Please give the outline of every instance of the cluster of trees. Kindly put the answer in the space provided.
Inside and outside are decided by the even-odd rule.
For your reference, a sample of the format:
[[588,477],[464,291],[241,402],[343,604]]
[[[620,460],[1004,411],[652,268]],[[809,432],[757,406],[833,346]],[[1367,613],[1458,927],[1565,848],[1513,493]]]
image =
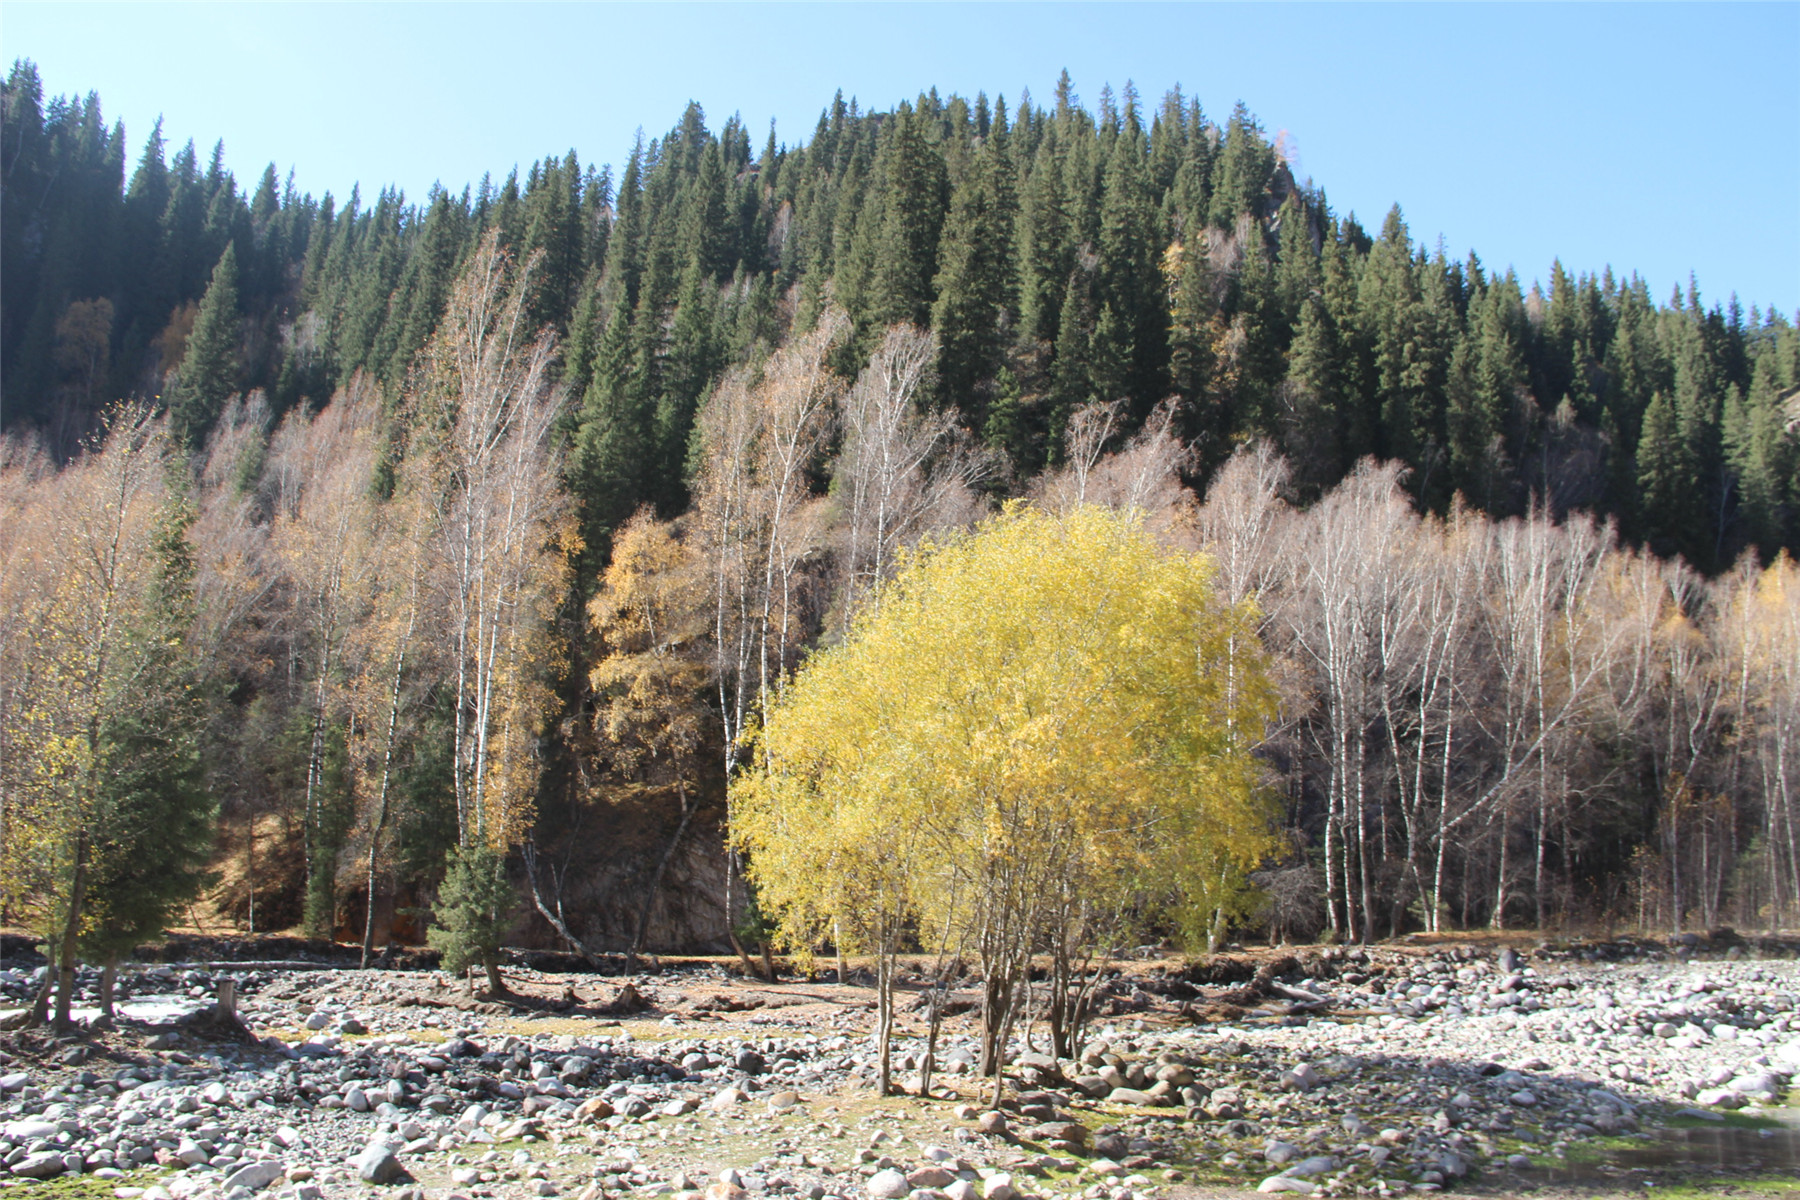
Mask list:
[[[384,419],[377,394],[358,380],[318,413],[295,409],[270,431],[260,394],[228,404],[203,456],[184,454],[177,415],[129,405],[66,467],[11,441],[0,472],[8,514],[0,545],[7,624],[0,642],[0,793],[5,797],[0,904],[45,928],[61,973],[57,1019],[66,1020],[74,959],[128,950],[198,892],[213,854],[215,794],[233,797],[244,821],[244,916],[257,927],[257,843],[268,804],[281,805],[269,858],[298,883],[285,898],[312,933],[332,933],[348,876],[361,863],[371,893],[398,814],[408,850],[440,877],[447,847],[453,867],[490,876],[532,826],[541,733],[552,715],[563,650],[552,621],[565,596],[572,523],[552,431],[560,395],[546,378],[555,338],[527,324],[530,264],[516,267],[492,237],[474,254],[413,374],[405,410]],[[480,905],[449,903],[440,915],[450,958],[464,953],[457,931],[481,918]]]
[[[1081,885],[1090,915],[1021,917],[1008,947],[1104,942],[1102,911],[1184,913],[1196,941],[1255,915],[1293,934],[1630,915],[1649,923],[1784,919],[1800,887],[1800,835],[1794,830],[1795,585],[1800,444],[1783,412],[1800,382],[1800,336],[1782,313],[1703,308],[1692,289],[1659,308],[1640,283],[1553,274],[1548,293],[1414,246],[1396,210],[1374,238],[1299,183],[1241,107],[1221,129],[1176,92],[1147,118],[1131,89],[1089,114],[1062,81],[1052,105],[925,96],[885,113],[834,102],[807,145],[752,147],[735,119],[714,136],[696,107],[613,174],[562,156],[461,195],[313,201],[267,172],[253,192],[153,135],[127,183],[123,134],[89,101],[45,100],[24,62],[6,80],[0,158],[0,368],[6,610],[0,617],[0,906],[59,935],[59,964],[154,924],[204,881],[190,828],[220,828],[218,899],[255,929],[302,923],[318,933],[429,921],[452,961],[487,966],[521,884],[541,925],[576,948],[641,947],[678,896],[746,954],[784,914],[824,914],[719,842],[729,782],[746,776],[754,731],[775,742],[796,668],[875,652],[902,564],[928,538],[941,565],[988,542],[956,538],[1009,496],[1065,521],[1093,506],[1136,512],[1144,571],[1210,554],[1223,621],[1216,660],[1275,687],[1272,720],[1225,718],[1286,802],[1254,903],[1240,872],[1208,868],[1173,909]],[[157,890],[101,881],[133,805],[170,806]],[[911,931],[975,926],[895,900]],[[601,848],[622,848],[609,903],[593,900]],[[893,944],[839,918],[829,940]],[[939,657],[984,663],[964,638]]]
[[1199,541],[1219,556],[1226,593],[1258,599],[1263,643],[1284,667],[1282,718],[1260,751],[1284,782],[1293,841],[1305,864],[1264,874],[1273,929],[1366,938],[1407,929],[1626,921],[1650,928],[1791,921],[1800,897],[1800,853],[1793,758],[1800,675],[1800,569],[1784,554],[1764,569],[1751,556],[1710,582],[1682,563],[1621,546],[1613,528],[1583,514],[1558,521],[1542,510],[1497,522],[1458,504],[1446,516],[1420,515],[1406,497],[1400,467],[1367,461],[1313,506],[1297,511],[1283,499],[1290,465],[1261,445],[1239,451],[1215,479],[1194,521]]
[[1750,546],[1800,548],[1795,455],[1782,402],[1800,382],[1800,342],[1788,313],[1703,304],[1694,285],[1658,305],[1641,280],[1552,272],[1544,288],[1413,242],[1397,207],[1372,233],[1291,174],[1281,152],[1241,105],[1219,124],[1177,90],[1148,112],[1133,88],[1082,109],[1065,74],[1049,104],[925,94],[886,113],[835,100],[804,145],[753,144],[736,117],[713,134],[696,105],[663,137],[634,145],[621,172],[583,165],[573,152],[459,193],[313,199],[266,169],[254,188],[239,188],[216,146],[206,169],[190,144],[169,159],[158,127],[126,180],[124,130],[104,123],[97,97],[44,99],[35,67],[19,62],[4,85],[0,231],[0,414],[11,429],[37,428],[66,456],[105,404],[122,395],[165,395],[194,446],[205,438],[231,392],[264,389],[275,417],[304,402],[318,407],[361,370],[394,405],[463,265],[491,230],[518,259],[543,254],[528,312],[563,338],[570,472],[595,572],[611,532],[646,500],[670,517],[687,506],[686,457],[698,405],[717,375],[835,304],[854,325],[833,366],[850,377],[895,322],[922,325],[937,334],[931,396],[1023,481],[1057,459],[1071,413],[1090,400],[1126,400],[1132,426],[1172,395],[1201,479],[1244,440],[1267,438],[1293,462],[1296,493],[1313,499],[1368,455],[1407,463],[1409,494],[1438,513],[1457,495],[1491,516],[1521,515],[1534,501],[1614,517],[1623,536],[1716,573]]

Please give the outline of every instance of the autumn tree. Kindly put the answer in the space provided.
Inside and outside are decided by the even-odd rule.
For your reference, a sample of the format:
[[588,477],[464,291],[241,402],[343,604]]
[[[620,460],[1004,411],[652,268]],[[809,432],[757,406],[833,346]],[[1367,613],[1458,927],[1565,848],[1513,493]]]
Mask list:
[[924,410],[936,348],[930,335],[912,325],[891,326],[851,388],[843,393],[842,448],[832,472],[840,510],[838,627],[845,631],[868,596],[877,595],[904,550],[928,533],[968,523],[978,511],[974,489],[992,470],[988,456],[970,451],[958,426],[956,412]]
[[413,410],[413,434],[401,485],[429,498],[434,511],[431,565],[437,578],[453,677],[455,796],[459,841],[513,845],[529,827],[538,764],[534,746],[552,699],[547,682],[561,663],[551,618],[563,595],[573,536],[566,497],[558,483],[560,455],[551,438],[561,401],[549,375],[556,348],[554,334],[526,325],[534,262],[517,265],[491,233],[458,280],[443,324],[423,359]]
[[271,441],[269,467],[276,502],[269,542],[292,597],[293,644],[308,676],[303,720],[305,744],[303,834],[306,887],[304,924],[310,937],[329,937],[335,926],[337,855],[348,825],[350,797],[342,771],[330,771],[332,743],[342,744],[353,684],[362,664],[346,661],[360,652],[359,640],[365,634],[377,569],[375,471],[379,433],[375,423],[379,398],[372,381],[360,376],[315,417],[300,411],[289,415]]
[[1206,559],[1161,548],[1137,517],[1084,506],[1059,516],[1016,504],[972,531],[920,549],[838,647],[815,654],[766,711],[755,769],[733,786],[733,837],[751,856],[751,872],[792,946],[810,946],[828,921],[854,933],[861,946],[890,961],[907,929],[942,930],[980,957],[984,975],[983,1064],[998,1077],[1032,951],[1065,935],[1061,924],[1079,918],[1060,898],[1120,878],[1132,880],[1136,911],[1177,923],[1204,883],[1194,865],[1222,860],[1247,871],[1267,849],[1268,816],[1257,787],[1259,768],[1228,731],[1267,719],[1269,694],[1262,681],[1228,688],[1221,668],[1226,637],[1253,614],[1218,603]]
[[595,700],[594,726],[604,755],[619,773],[654,787],[673,788],[677,802],[676,825],[643,886],[629,952],[634,958],[643,948],[650,914],[667,870],[698,808],[701,760],[711,715],[703,703],[708,680],[709,596],[703,561],[680,526],[658,521],[646,507],[615,534],[612,559],[599,592],[589,604],[588,618],[602,648],[588,678]]

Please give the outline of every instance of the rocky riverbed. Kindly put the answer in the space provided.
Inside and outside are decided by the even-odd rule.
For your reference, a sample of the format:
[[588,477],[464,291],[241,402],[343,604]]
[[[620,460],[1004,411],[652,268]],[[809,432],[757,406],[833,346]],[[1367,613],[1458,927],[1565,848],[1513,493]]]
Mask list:
[[[0,1185],[30,1190],[74,1176],[123,1200],[324,1200],[382,1189],[394,1200],[543,1196],[814,1200],[1176,1200],[1199,1191],[1336,1195],[1531,1188],[1685,1126],[1742,1133],[1723,1169],[1750,1173],[1792,1162],[1800,1129],[1779,1125],[1800,1059],[1800,960],[1722,955],[1445,945],[1226,956],[1196,965],[1153,959],[1122,964],[1075,1059],[1050,1058],[1041,1033],[1013,1045],[1005,1103],[989,1110],[991,1084],[975,1077],[975,1017],[967,1011],[945,1022],[931,1097],[917,1096],[923,1019],[909,1008],[895,1052],[905,1097],[874,1096],[873,991],[854,982],[746,982],[709,963],[618,977],[510,970],[518,1004],[478,1003],[438,972],[323,969],[305,964],[160,966],[128,971],[126,1004],[147,1005],[157,1018],[65,1040],[19,1031],[0,1042]],[[169,1012],[209,1005],[223,979],[233,983],[244,1036],[202,1022],[170,1023]],[[0,995],[22,1005],[34,978],[27,968],[0,973]]]

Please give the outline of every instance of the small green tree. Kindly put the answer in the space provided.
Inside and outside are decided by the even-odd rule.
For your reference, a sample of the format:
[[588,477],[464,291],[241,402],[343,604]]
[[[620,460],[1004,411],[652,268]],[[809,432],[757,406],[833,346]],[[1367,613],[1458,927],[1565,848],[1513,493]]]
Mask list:
[[438,926],[428,931],[428,944],[441,953],[443,969],[460,973],[477,964],[484,968],[489,994],[505,994],[507,989],[499,971],[499,947],[510,922],[510,913],[518,897],[506,877],[504,859],[500,852],[482,840],[452,850],[437,910]]
[[81,957],[103,964],[100,1004],[103,1018],[111,1019],[113,986],[118,960],[142,941],[160,936],[172,911],[197,895],[207,882],[205,866],[213,846],[215,806],[206,786],[200,743],[206,715],[195,664],[185,639],[192,622],[194,568],[187,533],[193,509],[180,499],[166,504],[154,548],[158,563],[142,618],[128,632],[127,651],[134,668],[119,683],[139,699],[110,705],[98,734],[99,778],[86,904],[79,943]]

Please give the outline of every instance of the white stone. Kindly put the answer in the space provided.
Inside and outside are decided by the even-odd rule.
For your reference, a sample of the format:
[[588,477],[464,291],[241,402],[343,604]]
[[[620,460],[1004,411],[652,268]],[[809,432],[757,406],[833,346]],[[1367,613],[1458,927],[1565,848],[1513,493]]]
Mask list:
[[1285,1090],[1302,1091],[1309,1091],[1318,1086],[1322,1081],[1310,1064],[1301,1063],[1280,1075],[1280,1084]]
[[874,1200],[900,1200],[911,1192],[911,1187],[904,1174],[895,1169],[890,1168],[879,1171],[869,1179],[866,1188],[867,1194]]

